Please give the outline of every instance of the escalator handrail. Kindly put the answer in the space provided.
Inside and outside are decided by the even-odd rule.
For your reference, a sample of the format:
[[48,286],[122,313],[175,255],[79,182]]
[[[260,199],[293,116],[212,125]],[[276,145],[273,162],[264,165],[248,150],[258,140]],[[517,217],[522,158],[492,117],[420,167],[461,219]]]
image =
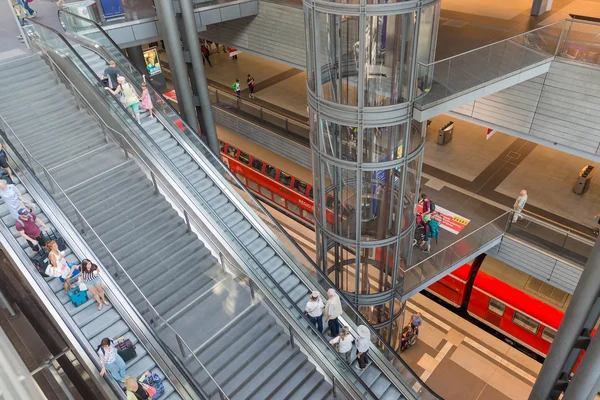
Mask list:
[[[199,141],[206,151],[213,155],[218,162],[222,166],[229,176],[244,193],[255,201],[255,203],[264,215],[268,216],[272,224],[276,226],[279,232],[283,234],[295,247],[297,251],[301,253],[308,262],[318,274],[320,279],[323,279],[331,287],[336,287],[334,283],[321,271],[317,265],[280,224],[249,191],[229,169],[225,165],[219,157],[215,156],[204,142],[201,140]],[[393,355],[395,359],[403,365],[420,385],[431,393],[435,398],[442,399],[442,397],[438,395],[426,385],[424,381],[413,371],[393,348],[389,345],[350,301],[343,292],[338,291],[341,299],[345,306],[349,307],[360,320],[362,324],[366,325],[379,342]],[[93,21],[61,9],[58,14],[64,13],[93,25],[102,33],[121,54],[126,60],[127,58],[121,49],[103,29],[100,25]],[[166,98],[153,86],[151,82],[146,81],[147,84],[152,87],[154,92],[161,96],[165,104],[169,104],[169,106],[173,112],[177,113]],[[134,65],[130,65],[130,68],[136,71],[141,75],[145,75]],[[83,60],[71,46],[69,46],[75,54],[76,53],[83,63],[87,65]],[[61,19],[61,24],[66,32],[66,28]],[[179,141],[179,137],[173,134],[173,137]],[[130,78],[130,84],[136,81]],[[184,125],[191,129],[187,124],[183,120]]]
[[[168,322],[163,319],[160,315],[154,308],[135,284],[124,269],[116,259],[101,239],[100,239],[91,226],[85,219],[82,214],[76,207],[60,187],[53,177],[51,177],[54,183],[64,195],[75,210],[78,214],[80,219],[84,220],[90,229],[103,246],[104,250],[108,252],[117,264],[129,278],[138,291],[147,301],[149,305],[157,316],[159,316],[167,326],[177,334],[175,330],[171,326]],[[232,237],[234,237],[247,252],[254,261],[262,270],[267,276],[271,276],[268,272],[262,265],[252,252],[241,242],[230,228],[228,227],[217,213],[214,213],[217,218],[218,218],[224,227],[228,230]],[[128,140],[128,139],[122,136],[122,134],[109,127],[102,119],[98,114],[96,114],[97,118],[103,123],[105,127],[116,133],[120,137],[129,144],[132,150],[137,156],[141,163],[151,172],[151,168],[145,162],[140,155],[136,152],[134,147]],[[303,315],[302,311],[284,289],[273,279],[270,280],[277,288],[291,305],[293,305],[296,309],[296,311]],[[372,396],[376,399],[376,397],[369,387],[363,381],[357,373],[352,369],[348,369],[348,370],[356,381],[361,383],[361,387]],[[83,96],[79,91],[70,81],[64,74],[58,65],[54,64],[53,67],[61,72],[65,78],[72,86],[75,91],[79,94],[81,99],[88,105],[91,110],[95,113],[95,112],[87,102]],[[318,336],[325,345],[325,346],[329,347],[335,356],[335,357],[339,358],[339,361],[343,361],[342,357],[336,352],[331,344],[320,335]],[[88,69],[90,67],[81,58],[77,52],[67,43],[70,49]],[[110,96],[115,100],[115,102],[120,105],[122,109],[128,117],[133,121],[133,117],[123,108],[122,104],[116,100],[114,95]],[[196,196],[204,203],[206,208],[212,209],[205,201],[201,196]],[[136,123],[136,126],[140,128],[140,130],[152,140],[146,132]],[[51,29],[41,24],[37,23],[35,24],[45,29]],[[34,161],[43,168],[45,172],[49,174],[45,168],[36,160]],[[53,32],[60,36],[62,40],[66,42],[59,33]],[[192,187],[191,183],[187,182],[188,186]],[[190,348],[190,352],[197,358]],[[50,57],[49,62],[54,63]],[[173,164],[172,169],[177,169]],[[22,143],[21,143],[26,151],[29,153]],[[311,325],[310,325],[311,329],[316,329]],[[215,381],[215,385],[220,388],[216,382]],[[186,346],[189,350],[189,347],[186,342]],[[94,72],[92,76],[97,76]],[[236,265],[236,270],[240,270]],[[247,276],[247,271],[243,273]],[[353,381],[348,381],[350,385]],[[203,367],[204,367],[202,363],[198,360]],[[213,377],[206,371],[209,376]],[[14,136],[20,141],[16,135]],[[170,197],[174,197],[172,193]],[[157,176],[156,178],[158,181],[159,179]],[[223,391],[223,395],[226,396],[224,392]],[[157,149],[161,152],[160,148]],[[168,156],[167,158],[165,154],[165,156],[168,161]],[[353,385],[357,386],[355,383]],[[179,204],[182,208],[181,204]],[[177,201],[176,199],[173,200]]]

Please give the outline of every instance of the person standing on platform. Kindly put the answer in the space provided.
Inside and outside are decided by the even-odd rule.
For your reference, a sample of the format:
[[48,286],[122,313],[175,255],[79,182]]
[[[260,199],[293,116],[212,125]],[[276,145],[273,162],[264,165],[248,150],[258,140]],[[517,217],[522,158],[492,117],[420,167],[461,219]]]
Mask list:
[[329,330],[330,330],[329,335],[331,337],[338,337],[340,330],[340,324],[338,318],[342,314],[342,309],[341,302],[339,296],[334,289],[329,289],[327,293],[329,298],[325,306],[325,315]]
[[255,98],[254,94],[254,90],[255,86],[254,79],[249,73],[247,79],[247,84],[249,91],[249,98]]
[[417,312],[411,316],[411,328],[415,333],[417,336],[419,332],[419,327],[421,326],[423,321],[422,322],[421,314],[418,312]]
[[323,322],[322,318],[323,314],[323,310],[325,307],[318,291],[313,291],[306,305],[305,309],[305,313],[310,321],[319,331],[321,334],[323,331]]
[[233,83],[232,87],[238,98],[239,100],[241,91],[240,83],[239,79],[235,79],[237,80]]
[[205,65],[205,61],[208,62],[209,65],[212,69],[212,65],[210,59],[210,52],[209,48],[205,45],[203,45],[201,46],[201,50],[203,57],[203,65]]
[[524,208],[528,198],[526,190],[521,190],[519,195],[516,200],[513,206],[513,217],[512,222],[515,223],[525,218],[522,217],[522,212]]

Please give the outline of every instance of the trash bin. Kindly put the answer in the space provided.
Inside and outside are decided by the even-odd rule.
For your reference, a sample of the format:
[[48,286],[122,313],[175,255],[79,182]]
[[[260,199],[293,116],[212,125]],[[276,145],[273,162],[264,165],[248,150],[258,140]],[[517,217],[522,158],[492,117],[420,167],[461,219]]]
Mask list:
[[443,145],[451,141],[453,136],[454,123],[453,121],[449,121],[448,123],[444,125],[438,130],[438,134],[437,143],[439,145]]
[[[63,9],[77,15],[94,21],[95,22],[100,22],[97,10],[96,1],[94,0],[84,0],[82,1],[68,2],[63,5]],[[75,30],[83,28],[88,28],[94,26],[91,24],[86,22],[79,19],[68,16],[68,14],[62,15],[68,20],[67,22],[70,28]]]
[[578,194],[582,194],[586,192],[589,188],[594,172],[594,166],[590,165],[586,165],[580,172],[576,182],[573,189],[574,193]]

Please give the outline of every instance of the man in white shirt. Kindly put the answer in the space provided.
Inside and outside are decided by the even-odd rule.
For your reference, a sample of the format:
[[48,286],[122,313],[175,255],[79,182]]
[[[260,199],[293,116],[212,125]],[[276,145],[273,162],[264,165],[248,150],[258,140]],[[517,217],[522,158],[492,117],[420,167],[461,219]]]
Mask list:
[[319,332],[323,332],[323,322],[322,317],[325,306],[321,300],[320,295],[318,291],[313,291],[306,305],[305,309],[305,313],[310,321],[319,331]]
[[326,321],[330,330],[329,337],[337,337],[340,332],[340,326],[338,318],[341,314],[342,310],[341,302],[339,296],[334,289],[328,289],[328,296],[329,298],[325,306],[325,313]]
[[516,200],[513,206],[514,213],[513,214],[513,218],[512,222],[517,223],[518,221],[523,219],[522,215],[521,214],[524,208],[528,198],[526,190],[521,190],[519,195]]

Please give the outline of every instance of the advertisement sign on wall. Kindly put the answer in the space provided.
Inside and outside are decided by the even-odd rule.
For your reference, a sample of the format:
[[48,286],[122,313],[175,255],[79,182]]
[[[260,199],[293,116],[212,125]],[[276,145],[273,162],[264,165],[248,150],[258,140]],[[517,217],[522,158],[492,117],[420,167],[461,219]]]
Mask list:
[[143,55],[144,53],[144,58],[148,74],[151,76],[153,75],[160,74],[162,71],[158,54],[158,51],[156,47],[148,48],[148,49],[144,50]]

